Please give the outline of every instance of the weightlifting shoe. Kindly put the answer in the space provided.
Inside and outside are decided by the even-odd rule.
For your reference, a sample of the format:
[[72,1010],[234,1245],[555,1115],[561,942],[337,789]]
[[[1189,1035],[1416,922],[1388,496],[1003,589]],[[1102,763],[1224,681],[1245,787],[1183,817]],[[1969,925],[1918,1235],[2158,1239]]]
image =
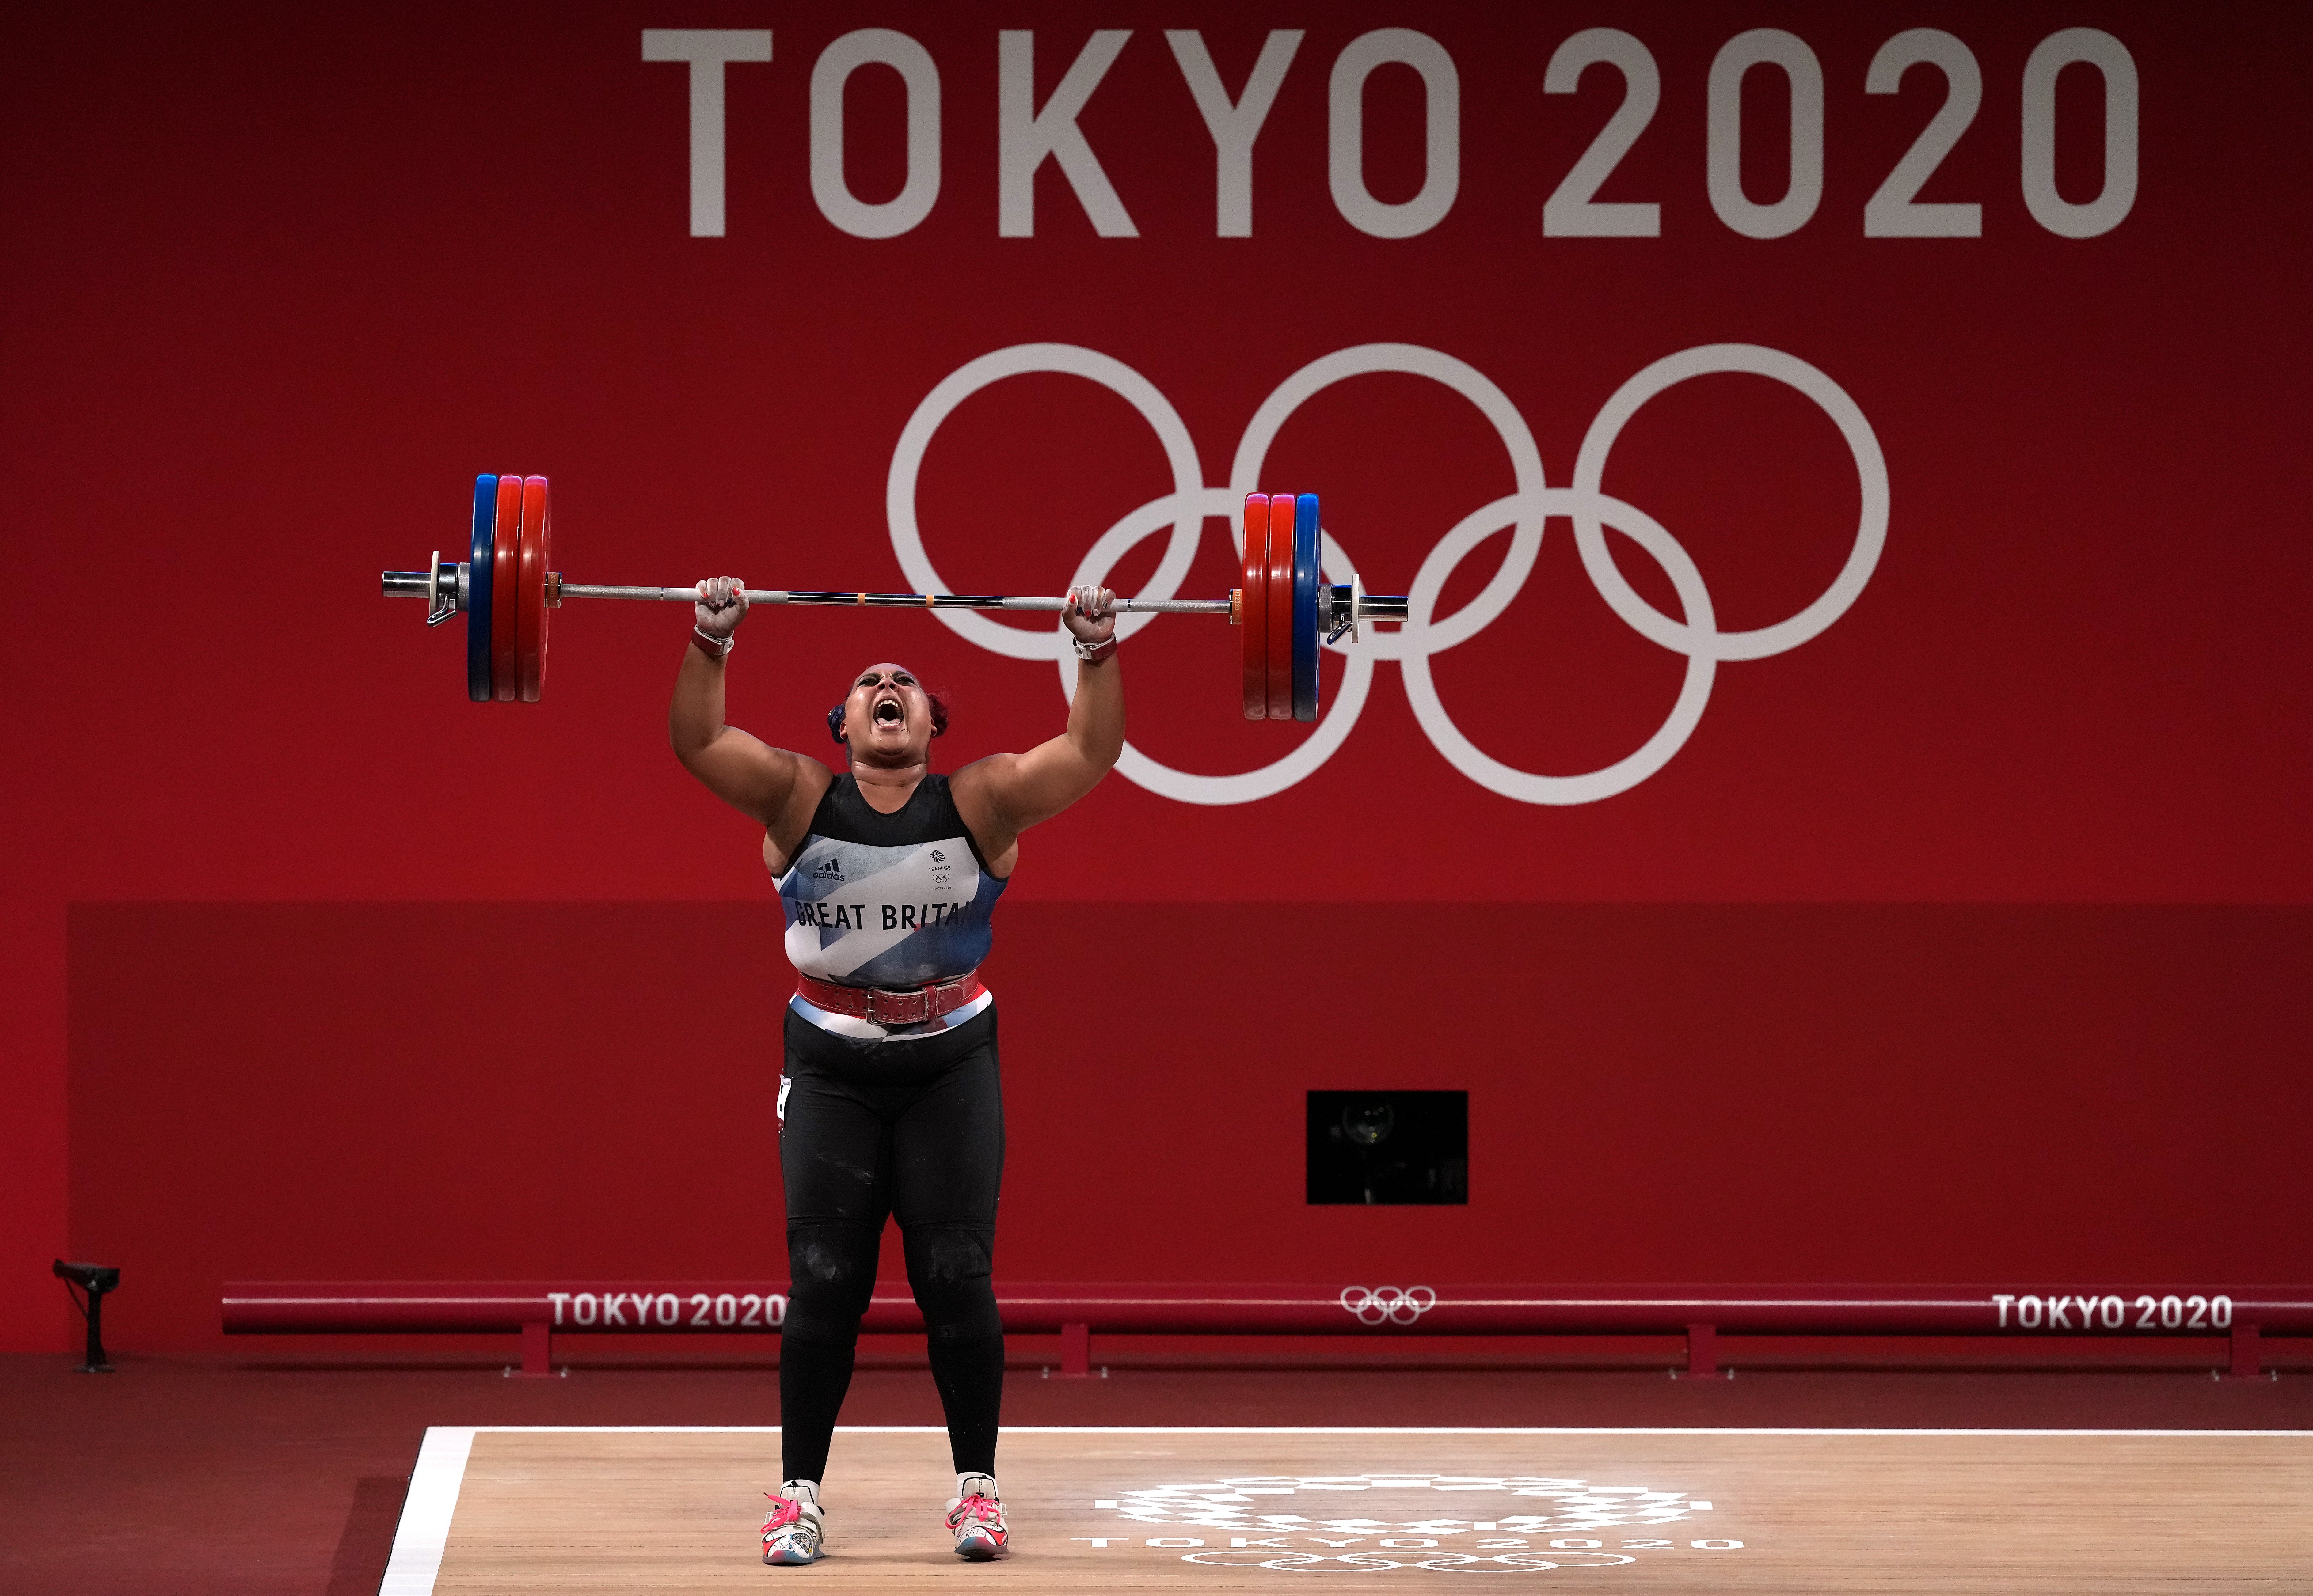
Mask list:
[[954,1550],[959,1557],[974,1561],[992,1560],[1008,1555],[1008,1533],[994,1479],[984,1474],[964,1476],[959,1482],[960,1495],[948,1502],[945,1522],[954,1535]]
[[773,1505],[762,1527],[763,1563],[775,1565],[796,1565],[811,1564],[822,1557],[822,1513],[811,1482],[791,1481],[783,1485],[780,1495],[766,1494]]

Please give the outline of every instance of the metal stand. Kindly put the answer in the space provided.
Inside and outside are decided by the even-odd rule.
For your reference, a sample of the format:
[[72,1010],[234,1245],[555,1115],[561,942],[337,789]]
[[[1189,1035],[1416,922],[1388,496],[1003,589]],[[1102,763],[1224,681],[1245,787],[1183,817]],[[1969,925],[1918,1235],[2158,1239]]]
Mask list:
[[74,1372],[95,1373],[116,1372],[103,1347],[101,1337],[101,1306],[104,1295],[119,1286],[120,1272],[118,1267],[56,1259],[52,1265],[52,1273],[67,1283],[67,1287],[77,1285],[86,1293],[86,1303],[84,1308],[76,1298],[74,1304],[83,1312],[86,1329],[84,1360]]

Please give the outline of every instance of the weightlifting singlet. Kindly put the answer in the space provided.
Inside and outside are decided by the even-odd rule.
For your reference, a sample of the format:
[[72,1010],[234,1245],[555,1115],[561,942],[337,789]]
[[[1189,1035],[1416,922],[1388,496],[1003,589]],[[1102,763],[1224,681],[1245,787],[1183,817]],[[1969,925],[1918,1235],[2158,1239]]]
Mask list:
[[[991,913],[1007,881],[992,874],[956,810],[945,776],[927,775],[897,812],[882,814],[866,802],[854,776],[837,776],[815,810],[805,839],[778,884],[787,923],[785,951],[796,970],[821,980],[849,986],[906,989],[963,976],[982,963],[991,944]],[[961,1025],[985,1011],[992,998],[985,993],[971,1003],[925,1024],[888,1028],[793,999],[790,1012],[822,1030],[857,1042],[922,1039]]]

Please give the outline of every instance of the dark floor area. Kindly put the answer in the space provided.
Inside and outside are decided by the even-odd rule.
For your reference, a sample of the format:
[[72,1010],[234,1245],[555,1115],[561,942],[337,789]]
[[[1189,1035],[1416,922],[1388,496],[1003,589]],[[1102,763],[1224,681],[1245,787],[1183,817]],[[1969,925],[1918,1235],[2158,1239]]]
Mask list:
[[[352,1596],[377,1592],[413,1457],[427,1425],[775,1425],[778,1416],[776,1370],[766,1363],[581,1363],[567,1379],[507,1380],[496,1364],[330,1359],[308,1349],[301,1358],[121,1356],[112,1376],[77,1375],[65,1355],[0,1355],[0,1592],[78,1596]],[[1007,1390],[1006,1420],[1019,1425],[1734,1425],[2313,1429],[2313,1376],[2291,1368],[2272,1381],[2217,1381],[2200,1367],[2060,1370],[1747,1368],[1728,1381],[1672,1381],[1658,1362],[1643,1368],[1179,1366],[1113,1365],[1109,1378],[1064,1381],[1016,1368]],[[934,1424],[939,1413],[928,1375],[919,1367],[863,1369],[844,1414],[849,1424]]]

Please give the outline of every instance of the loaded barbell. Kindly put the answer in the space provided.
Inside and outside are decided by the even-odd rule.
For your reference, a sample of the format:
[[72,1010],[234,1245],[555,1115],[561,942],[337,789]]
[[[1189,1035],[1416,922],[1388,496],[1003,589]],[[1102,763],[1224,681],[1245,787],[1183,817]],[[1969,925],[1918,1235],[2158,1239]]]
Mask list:
[[[466,676],[469,696],[474,702],[537,702],[542,694],[550,611],[573,598],[695,603],[695,587],[579,584],[550,569],[551,522],[548,478],[484,474],[476,478],[468,559],[445,563],[436,550],[429,570],[383,573],[383,594],[427,599],[429,627],[462,613],[467,620]],[[1405,597],[1367,595],[1355,574],[1347,585],[1321,581],[1319,501],[1316,495],[1253,495],[1244,499],[1243,583],[1225,598],[1203,600],[1123,598],[1114,605],[1121,612],[1225,615],[1242,633],[1244,718],[1315,721],[1319,708],[1318,645],[1348,635],[1354,643],[1362,622],[1405,619]],[[1061,611],[1067,598],[748,589],[752,604]]]

